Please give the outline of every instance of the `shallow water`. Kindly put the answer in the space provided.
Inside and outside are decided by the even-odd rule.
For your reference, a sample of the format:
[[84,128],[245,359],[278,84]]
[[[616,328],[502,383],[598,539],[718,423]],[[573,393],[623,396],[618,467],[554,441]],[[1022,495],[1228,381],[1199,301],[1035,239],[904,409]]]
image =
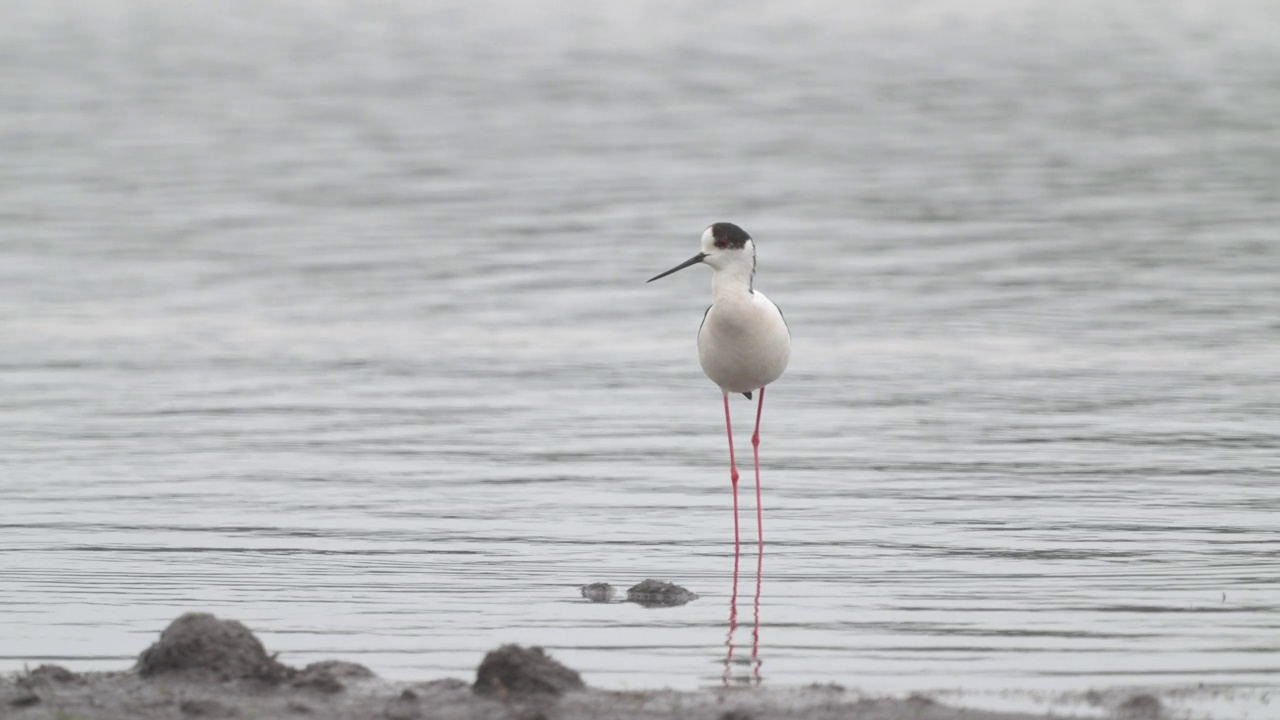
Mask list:
[[[834,682],[871,689],[951,688],[1056,689],[1193,682],[1275,685],[1280,677],[1280,239],[1280,7],[1270,2],[1075,4],[1068,8],[1022,0],[724,5],[575,2],[549,15],[512,3],[238,3],[234,9],[104,0],[9,5],[0,39],[0,671],[51,660],[75,669],[123,667],[178,613],[196,608],[243,620],[294,665],[338,655],[397,679],[469,675],[483,652],[502,642],[539,643],[603,687]],[[646,286],[643,280],[693,254],[703,226],[727,218],[744,225],[759,241],[758,286],[785,310],[795,340],[791,369],[767,394],[761,451],[767,544],[757,609],[751,474],[741,487],[744,542],[733,661],[726,670],[733,526],[719,392],[699,373],[693,340],[710,288],[700,267]],[[576,587],[596,580],[625,587],[649,576],[679,582],[703,597],[672,610],[585,602]],[[734,399],[740,460],[748,465],[752,403]]]

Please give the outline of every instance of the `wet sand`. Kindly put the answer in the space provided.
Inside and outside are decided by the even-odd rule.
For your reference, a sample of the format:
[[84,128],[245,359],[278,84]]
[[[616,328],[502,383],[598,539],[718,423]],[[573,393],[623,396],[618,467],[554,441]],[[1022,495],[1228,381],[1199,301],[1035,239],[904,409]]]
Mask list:
[[[447,679],[428,682],[389,682],[354,662],[324,661],[299,669],[278,662],[245,625],[194,612],[176,619],[127,671],[78,674],[49,664],[21,674],[0,678],[0,717],[16,720],[158,720],[164,718],[329,718],[454,719],[585,720],[589,718],[633,718],[705,720],[748,720],[754,718],[901,720],[1011,720],[1050,717],[1046,715],[1010,714],[948,706],[918,695],[903,699],[875,698],[834,685],[761,689],[609,691],[586,687],[577,672],[564,666],[540,649],[506,645],[485,655],[472,679]],[[1133,695],[1090,714],[1110,711],[1114,717],[1153,720],[1164,716],[1160,701],[1150,695]]]
[[37,687],[28,692],[11,679],[0,682],[0,700],[5,704],[0,716],[17,720],[38,719],[148,720],[166,718],[283,718],[416,720],[430,718],[445,720],[519,719],[580,720],[603,718],[634,718],[706,720],[746,720],[750,718],[856,718],[870,720],[988,720],[1048,717],[1004,714],[955,708],[924,700],[867,699],[849,695],[833,686],[783,690],[674,692],[670,691],[617,692],[587,689],[559,696],[538,694],[491,697],[477,695],[466,681],[449,679],[426,683],[389,683],[375,679],[344,684],[343,690],[264,685],[239,681],[219,682],[184,679],[145,680],[133,673],[98,673],[83,676],[71,683]]

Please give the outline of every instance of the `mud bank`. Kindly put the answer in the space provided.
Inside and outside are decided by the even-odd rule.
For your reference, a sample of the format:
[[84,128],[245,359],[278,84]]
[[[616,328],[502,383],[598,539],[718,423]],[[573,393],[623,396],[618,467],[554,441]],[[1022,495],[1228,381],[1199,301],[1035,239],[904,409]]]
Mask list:
[[[601,718],[708,720],[763,720],[767,718],[893,720],[1027,720],[1049,716],[997,713],[948,706],[919,696],[903,700],[868,697],[831,685],[781,689],[617,692],[588,688],[577,674],[540,649],[505,645],[485,655],[472,680],[451,679],[414,683],[387,682],[360,665],[332,660],[294,669],[274,659],[245,625],[206,614],[187,614],[174,621],[129,671],[80,674],[46,665],[26,673],[0,678],[0,717],[16,720],[142,720],[212,718],[284,719],[487,720],[583,720]],[[1112,717],[1148,720],[1164,717],[1159,700],[1145,695],[1143,700],[1114,704]]]

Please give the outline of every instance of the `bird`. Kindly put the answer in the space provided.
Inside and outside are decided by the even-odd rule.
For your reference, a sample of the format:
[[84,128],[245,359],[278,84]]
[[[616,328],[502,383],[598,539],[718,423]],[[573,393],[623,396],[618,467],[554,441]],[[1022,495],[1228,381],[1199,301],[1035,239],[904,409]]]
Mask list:
[[760,424],[766,387],[782,376],[790,358],[790,331],[783,315],[777,306],[754,287],[756,264],[755,242],[745,230],[731,222],[716,222],[705,229],[700,240],[700,251],[688,260],[645,281],[652,282],[694,265],[707,265],[713,270],[712,287],[713,301],[704,314],[697,336],[699,361],[705,375],[720,388],[723,398],[730,459],[730,476],[733,493],[735,559],[740,551],[738,508],[738,472],[735,461],[729,402],[730,393],[741,393],[750,400],[757,391],[759,396],[752,442],[756,486],[758,552],[763,555],[763,531],[759,461]]

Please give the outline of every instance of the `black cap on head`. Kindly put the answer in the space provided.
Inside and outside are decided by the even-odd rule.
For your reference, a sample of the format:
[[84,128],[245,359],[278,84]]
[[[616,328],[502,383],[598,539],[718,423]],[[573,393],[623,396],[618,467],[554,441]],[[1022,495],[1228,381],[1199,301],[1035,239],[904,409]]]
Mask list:
[[711,229],[714,239],[715,247],[723,249],[742,249],[751,237],[740,227],[735,224],[726,222],[717,222],[712,225]]

